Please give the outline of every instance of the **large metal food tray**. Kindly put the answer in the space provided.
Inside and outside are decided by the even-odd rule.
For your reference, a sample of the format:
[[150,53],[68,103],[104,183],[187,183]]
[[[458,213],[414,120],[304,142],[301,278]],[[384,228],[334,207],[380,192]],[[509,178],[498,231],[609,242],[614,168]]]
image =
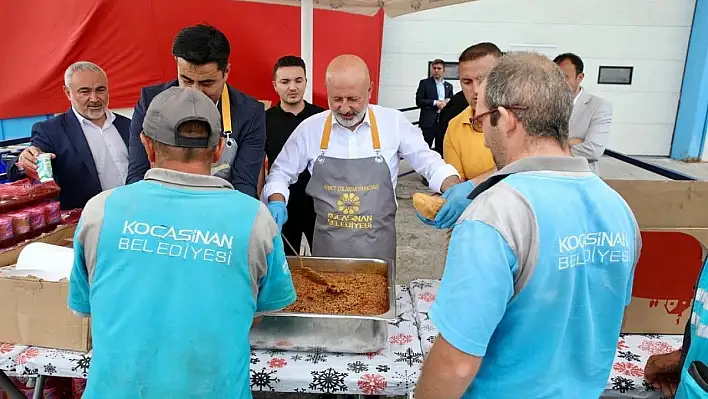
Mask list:
[[[304,313],[288,313],[282,312],[266,313],[260,324],[251,330],[250,341],[252,347],[259,349],[299,350],[303,351],[322,350],[331,352],[354,353],[364,353],[375,352],[386,347],[388,336],[388,323],[396,321],[395,267],[394,263],[376,259],[334,258],[326,257],[303,257],[303,263],[314,270],[324,272],[362,272],[386,275],[388,282],[388,309],[384,314],[373,316],[339,315]],[[297,257],[287,257],[288,263],[293,268],[300,266]]]

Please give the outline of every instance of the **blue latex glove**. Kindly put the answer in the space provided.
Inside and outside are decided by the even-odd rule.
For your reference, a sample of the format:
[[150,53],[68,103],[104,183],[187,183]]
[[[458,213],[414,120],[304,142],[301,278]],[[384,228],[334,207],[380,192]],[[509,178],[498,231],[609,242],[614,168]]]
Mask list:
[[416,212],[416,214],[419,220],[426,225],[435,226],[435,222],[428,219],[422,216],[420,213]]
[[438,213],[435,219],[434,226],[439,229],[448,229],[454,226],[458,219],[471,202],[473,201],[467,198],[474,188],[475,184],[469,180],[468,181],[454,185],[447,190],[442,196],[445,200],[445,203]]
[[281,201],[272,201],[268,203],[267,207],[274,219],[277,225],[280,233],[282,232],[282,228],[288,218],[287,212],[287,208],[285,202]]

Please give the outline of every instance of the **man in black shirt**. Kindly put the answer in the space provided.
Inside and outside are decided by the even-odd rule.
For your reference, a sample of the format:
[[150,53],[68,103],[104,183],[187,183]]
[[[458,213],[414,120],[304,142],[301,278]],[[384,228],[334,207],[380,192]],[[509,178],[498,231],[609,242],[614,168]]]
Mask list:
[[435,150],[443,157],[443,144],[438,145],[437,143],[443,143],[446,131],[450,121],[462,112],[470,105],[465,98],[463,91],[459,91],[457,94],[453,95],[447,105],[441,110],[435,140],[436,145]]
[[[298,56],[286,56],[281,58],[275,63],[273,74],[274,78],[273,85],[280,98],[279,104],[266,111],[266,153],[269,165],[272,165],[289,137],[300,123],[311,116],[324,111],[321,107],[306,102],[303,98],[307,82],[306,77],[305,62]],[[305,190],[310,178],[310,174],[306,168],[298,178],[297,182],[290,186],[290,194],[287,208],[289,217],[282,229],[282,233],[297,251],[300,247],[303,232],[311,248],[316,216],[312,198],[306,194]],[[285,249],[287,255],[295,255],[286,244]]]

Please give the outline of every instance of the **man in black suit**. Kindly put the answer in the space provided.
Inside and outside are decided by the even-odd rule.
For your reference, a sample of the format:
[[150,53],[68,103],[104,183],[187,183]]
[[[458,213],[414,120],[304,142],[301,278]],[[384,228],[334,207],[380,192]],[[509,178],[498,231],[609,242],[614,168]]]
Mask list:
[[[431,70],[432,76],[420,81],[416,94],[416,104],[420,109],[419,124],[426,142],[431,149],[438,129],[439,115],[441,111],[447,104],[450,99],[453,95],[453,86],[443,78],[445,69],[444,61],[440,59],[435,59],[431,65]],[[436,142],[435,147],[442,151],[442,142],[438,143]]]
[[[226,83],[230,70],[229,58],[231,49],[227,37],[220,31],[208,25],[199,25],[182,29],[174,39],[172,52],[177,64],[177,80],[143,88],[140,99],[135,108],[130,129],[129,166],[127,184],[142,180],[150,165],[144,148],[140,140],[145,113],[153,97],[171,87],[192,87],[201,91],[215,102],[222,116],[222,127],[226,141],[226,148],[211,173],[228,181],[238,190],[250,196],[257,197],[257,187],[259,174],[263,163],[266,136],[265,129],[265,112],[264,105],[255,99],[237,90]],[[223,111],[225,102],[229,103],[228,112]]]
[[[311,116],[324,111],[322,107],[306,102],[303,97],[307,83],[306,74],[306,66],[304,60],[296,56],[283,56],[276,62],[273,72],[273,86],[280,99],[278,104],[266,111],[266,123],[267,129],[266,152],[269,164],[272,165],[297,126],[303,121]],[[289,186],[290,194],[287,207],[289,217],[282,229],[282,233],[295,250],[299,251],[304,233],[311,249],[316,217],[313,200],[305,191],[311,177],[307,167],[299,176],[296,183]],[[285,251],[287,255],[297,255],[286,244]]]
[[124,185],[128,167],[128,146],[130,119],[113,113],[108,108],[109,99],[108,82],[105,72],[96,64],[81,61],[73,64],[65,72],[64,90],[71,104],[71,109],[50,119],[34,124],[31,134],[31,145],[21,153],[18,159],[19,165],[27,171],[37,171],[36,158],[40,153],[47,153],[51,155],[54,180],[60,188],[59,200],[62,209],[83,208],[88,200],[102,191]]

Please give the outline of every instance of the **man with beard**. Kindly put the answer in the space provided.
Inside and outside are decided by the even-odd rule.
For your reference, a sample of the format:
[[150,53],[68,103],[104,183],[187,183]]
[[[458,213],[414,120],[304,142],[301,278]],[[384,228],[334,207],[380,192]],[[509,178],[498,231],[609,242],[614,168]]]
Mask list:
[[314,199],[316,219],[312,253],[316,256],[380,258],[388,261],[396,259],[395,217],[397,206],[394,192],[398,177],[399,157],[403,157],[419,173],[428,180],[433,191],[446,193],[448,201],[442,211],[450,218],[457,218],[462,211],[471,188],[460,182],[457,171],[442,160],[439,154],[428,147],[419,131],[400,111],[369,104],[372,87],[368,69],[363,60],[354,55],[340,55],[332,61],[326,70],[326,85],[330,112],[323,112],[307,119],[300,124],[286,143],[271,169],[262,195],[278,225],[282,227],[288,217],[286,206],[290,185],[296,182],[300,173],[307,169],[312,174],[306,190]]
[[263,104],[230,86],[226,82],[231,70],[229,59],[231,49],[227,37],[220,31],[213,27],[205,25],[198,25],[182,29],[173,40],[172,53],[176,60],[177,72],[177,79],[166,83],[143,88],[140,99],[134,110],[130,132],[129,165],[127,185],[142,180],[149,167],[149,162],[145,150],[140,141],[143,120],[150,103],[155,96],[171,87],[190,87],[202,91],[216,104],[222,116],[222,127],[226,145],[221,158],[214,166],[212,174],[229,181],[235,189],[253,197],[257,197],[257,186],[264,159],[265,133],[265,116]]
[[[300,57],[294,56],[286,56],[281,58],[275,63],[273,74],[273,86],[280,99],[279,104],[266,111],[266,153],[269,163],[275,162],[285,143],[299,124],[306,119],[325,110],[320,107],[306,102],[303,97],[307,83],[306,74],[306,65]],[[282,227],[283,234],[288,241],[297,251],[300,247],[303,233],[306,237],[311,249],[315,219],[315,212],[312,198],[306,194],[305,190],[310,179],[310,173],[305,170],[299,176],[296,182],[289,187],[290,195],[287,207],[288,213],[291,217]],[[286,254],[295,255],[290,248],[286,245]]]
[[541,54],[511,53],[502,57],[481,86],[473,123],[481,123],[485,139],[499,171],[477,187],[470,196],[472,202],[455,226],[440,287],[429,314],[439,333],[425,361],[415,394],[416,399],[480,398],[549,399],[564,398],[597,399],[604,390],[612,365],[625,307],[630,303],[634,270],[640,254],[641,238],[634,215],[623,198],[590,170],[587,160],[567,154],[568,130],[573,101],[561,69]]
[[64,77],[64,91],[72,106],[69,110],[48,120],[36,123],[32,128],[31,145],[22,152],[18,159],[19,165],[27,171],[36,171],[38,154],[48,153],[52,160],[52,168],[55,181],[60,188],[59,201],[62,209],[83,208],[89,199],[102,191],[124,185],[128,168],[128,146],[130,119],[114,113],[108,110],[109,98],[108,80],[104,71],[94,63],[82,61],[73,64],[67,68]]

